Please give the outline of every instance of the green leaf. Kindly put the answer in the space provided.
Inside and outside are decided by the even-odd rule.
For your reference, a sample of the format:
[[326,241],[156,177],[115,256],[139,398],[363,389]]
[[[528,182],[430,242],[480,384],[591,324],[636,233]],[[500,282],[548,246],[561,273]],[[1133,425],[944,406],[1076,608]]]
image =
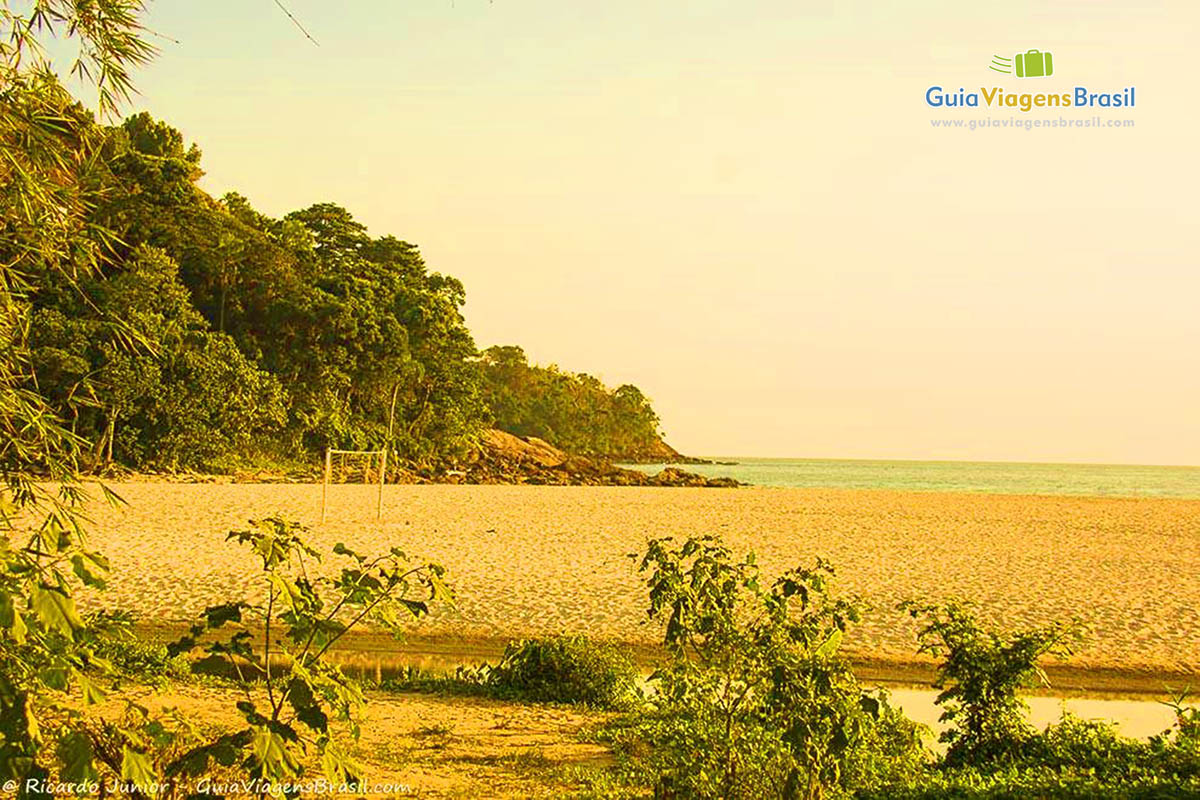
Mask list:
[[21,614],[13,602],[13,596],[6,592],[0,594],[0,627],[9,629],[14,641],[18,644],[23,644],[26,638],[27,627]]
[[151,760],[147,755],[131,749],[128,745],[124,745],[121,768],[121,779],[131,782],[146,794],[154,795],[158,783],[157,776]]
[[849,735],[846,730],[844,725],[838,725],[834,730],[829,745],[830,751],[835,754],[841,754],[850,746],[851,740]]
[[250,741],[252,731],[245,730],[232,734],[227,734],[209,744],[194,748],[186,752],[168,765],[164,771],[167,776],[175,776],[181,774],[191,777],[199,776],[208,770],[210,759],[223,767],[231,767],[237,760],[239,755]]
[[826,640],[816,651],[816,655],[823,658],[832,656],[837,650],[842,640],[843,635],[841,630],[835,629]]
[[83,584],[91,588],[102,589],[107,586],[101,574],[107,571],[107,566],[97,554],[77,553],[71,557],[73,571]]
[[265,724],[267,718],[257,712],[254,704],[247,700],[241,700],[236,703],[236,707],[243,715],[249,724],[254,725],[260,725]]
[[23,723],[25,729],[24,732],[28,739],[35,742],[39,740],[41,736],[41,728],[38,721],[37,714],[27,694],[20,697],[20,704],[17,710],[20,715],[19,723]]
[[64,666],[48,666],[41,669],[38,673],[39,680],[47,687],[58,691],[65,691],[68,685],[69,669]]
[[0,626],[7,628],[12,628],[15,608],[11,594],[7,592],[0,592]]
[[321,708],[308,683],[295,677],[289,685],[288,694],[288,700],[295,712],[298,720],[313,730],[323,733],[328,729],[328,717]]
[[269,573],[267,579],[277,594],[278,599],[286,603],[291,610],[297,612],[301,610],[298,606],[303,598],[302,592],[293,582],[278,574],[274,573]]
[[411,613],[414,618],[418,618],[428,613],[428,605],[424,602],[401,598],[399,602]]
[[273,780],[281,780],[295,777],[300,774],[301,768],[299,763],[290,751],[284,738],[275,730],[263,726],[256,730],[250,743],[251,751],[255,761],[261,765],[264,777]]
[[103,690],[83,674],[77,671],[73,673],[75,680],[78,685],[86,703],[92,705],[103,701],[106,695]]
[[227,734],[209,744],[194,748],[186,752],[168,765],[164,771],[166,775],[173,776],[181,774],[191,777],[199,776],[207,771],[210,759],[223,767],[231,767],[237,760],[239,755],[250,741],[252,731],[245,730],[232,734]]
[[[20,800],[56,800],[53,794],[44,788],[50,777],[49,770],[32,760],[19,757],[12,761],[19,763],[25,762],[29,764],[18,773],[21,783],[15,796]],[[30,785],[34,788],[26,790],[25,785]]]
[[321,753],[320,759],[322,771],[331,782],[337,785],[349,783],[358,783],[361,779],[361,770],[339,746],[336,742],[327,738],[322,738],[318,743]]
[[194,637],[190,636],[185,636],[174,642],[168,643],[167,648],[167,655],[172,658],[181,654],[190,652],[196,646],[196,641]]
[[218,629],[228,622],[242,622],[242,609],[249,607],[244,603],[229,603],[208,607],[203,613],[208,629]]
[[48,629],[56,630],[72,639],[75,631],[84,627],[84,623],[78,615],[73,599],[64,592],[56,588],[36,586],[30,590],[30,603],[37,616]]
[[333,548],[333,552],[338,555],[348,556],[354,559],[361,564],[365,561],[365,557],[361,555],[349,548],[343,542],[337,542]]
[[71,731],[57,742],[56,754],[62,766],[60,777],[64,782],[80,784],[95,781],[98,775],[94,765],[94,753],[90,739],[80,731]]

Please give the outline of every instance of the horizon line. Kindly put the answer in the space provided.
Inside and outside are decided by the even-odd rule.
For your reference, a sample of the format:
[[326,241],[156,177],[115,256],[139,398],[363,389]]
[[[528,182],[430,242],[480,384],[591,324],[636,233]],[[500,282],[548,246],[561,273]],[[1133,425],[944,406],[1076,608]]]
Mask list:
[[893,463],[989,464],[1004,465],[1052,466],[1136,467],[1147,468],[1200,469],[1200,464],[1168,464],[1085,461],[1037,461],[994,459],[916,458],[856,457],[792,456],[717,455],[702,454],[684,456],[717,461],[726,460],[749,459],[764,461],[826,461],[868,463],[888,462]]

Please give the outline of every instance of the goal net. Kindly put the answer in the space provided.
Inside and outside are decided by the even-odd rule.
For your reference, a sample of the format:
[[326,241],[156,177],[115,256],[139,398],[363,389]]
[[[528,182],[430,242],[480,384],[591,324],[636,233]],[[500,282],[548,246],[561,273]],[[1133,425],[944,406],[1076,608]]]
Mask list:
[[322,488],[321,521],[325,522],[327,515],[329,488],[331,483],[345,483],[358,480],[365,484],[378,484],[376,508],[377,520],[382,518],[383,489],[386,477],[387,461],[387,450],[344,450],[327,448],[325,452],[324,474]]

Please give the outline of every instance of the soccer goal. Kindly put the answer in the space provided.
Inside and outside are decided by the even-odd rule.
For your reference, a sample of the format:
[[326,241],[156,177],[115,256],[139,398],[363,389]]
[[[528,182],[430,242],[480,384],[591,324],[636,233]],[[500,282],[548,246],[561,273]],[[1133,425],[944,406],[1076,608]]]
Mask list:
[[325,448],[325,464],[322,491],[321,522],[326,521],[329,486],[336,476],[343,482],[350,480],[358,470],[352,468],[351,463],[358,459],[363,484],[373,483],[372,468],[377,470],[378,493],[377,498],[377,520],[382,518],[383,491],[385,482],[388,452],[386,448],[379,450],[344,450]]

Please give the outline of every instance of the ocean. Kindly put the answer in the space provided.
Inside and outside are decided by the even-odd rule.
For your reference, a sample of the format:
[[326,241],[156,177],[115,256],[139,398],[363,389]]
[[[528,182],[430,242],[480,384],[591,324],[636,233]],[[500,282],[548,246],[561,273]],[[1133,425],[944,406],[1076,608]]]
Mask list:
[[[1200,467],[989,462],[781,459],[743,458],[714,458],[737,464],[685,465],[681,468],[707,476],[727,476],[757,486],[815,488],[881,489],[912,491],[974,492],[980,493],[1188,498],[1200,500]],[[664,468],[662,464],[623,465],[652,473]]]

